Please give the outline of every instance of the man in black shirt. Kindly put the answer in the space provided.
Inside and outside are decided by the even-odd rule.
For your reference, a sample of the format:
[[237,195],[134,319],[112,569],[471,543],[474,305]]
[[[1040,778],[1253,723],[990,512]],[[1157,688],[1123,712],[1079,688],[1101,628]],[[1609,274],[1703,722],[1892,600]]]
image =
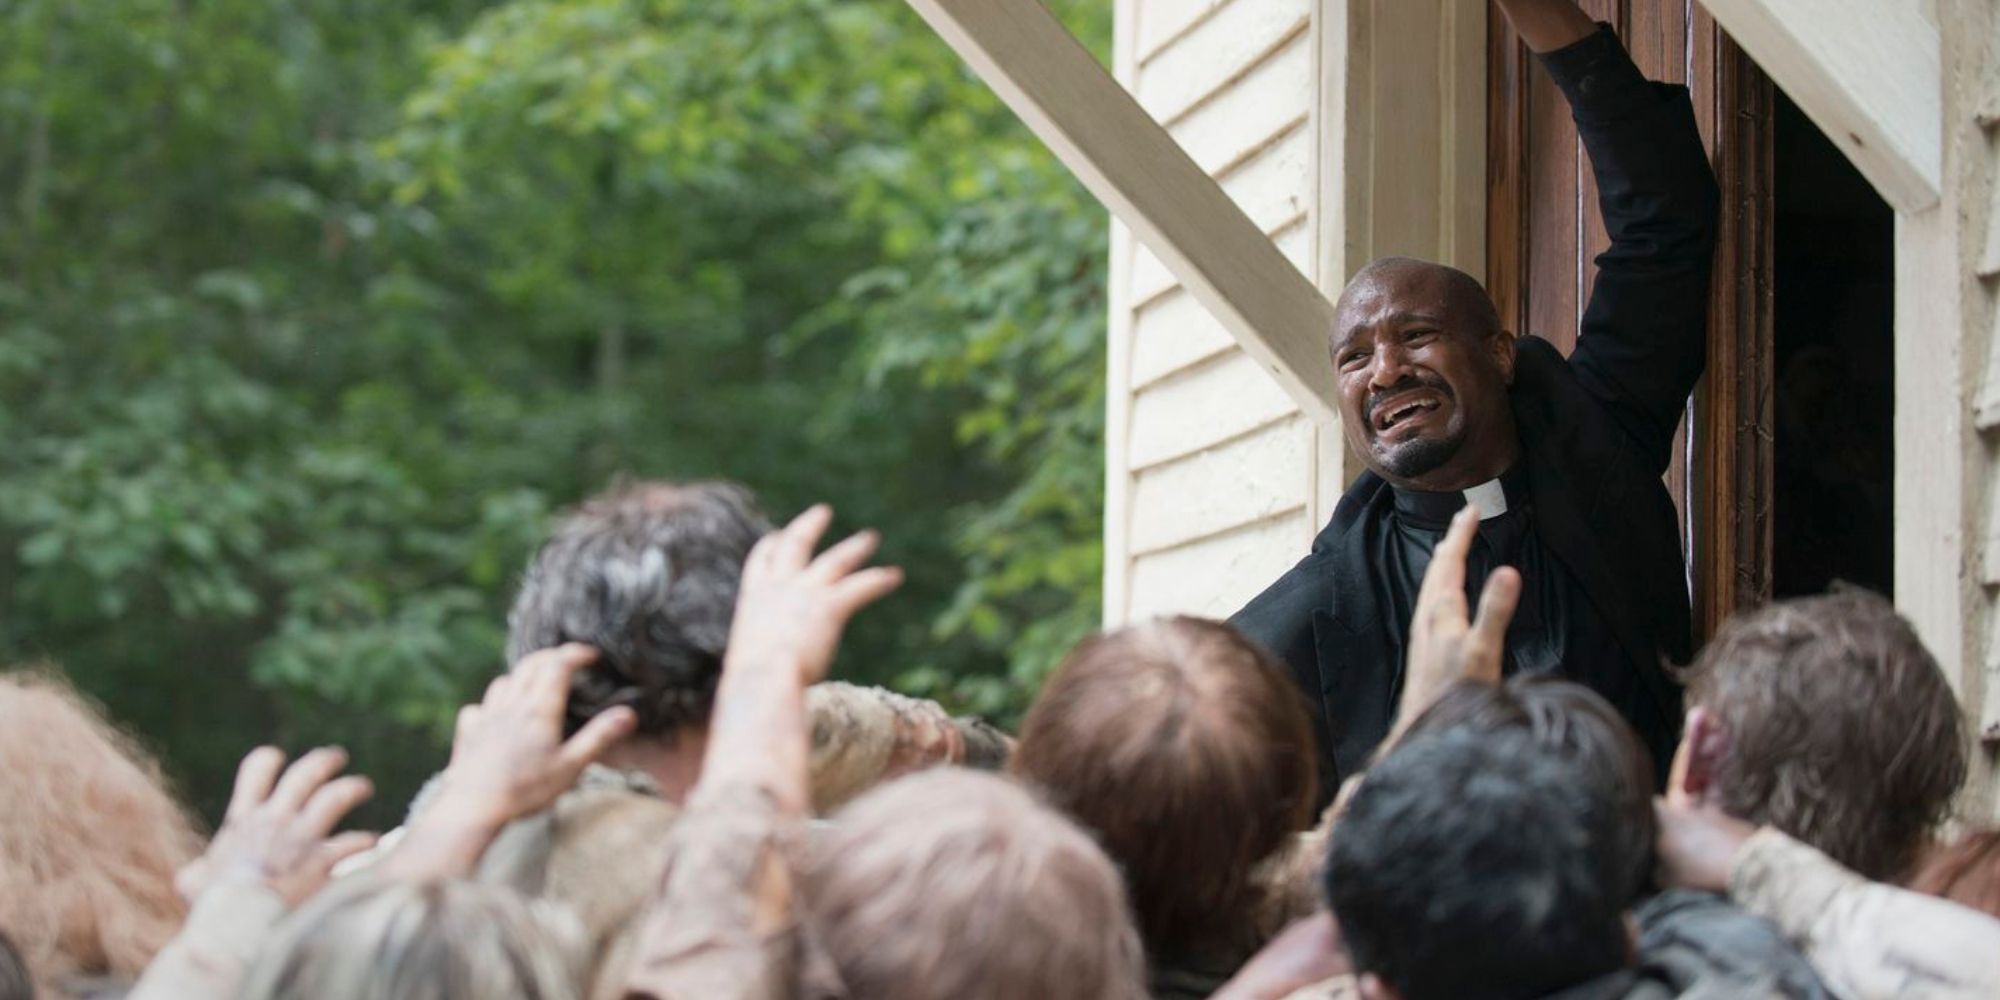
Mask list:
[[1310,554],[1231,620],[1284,659],[1308,697],[1319,735],[1324,792],[1359,770],[1393,725],[1412,610],[1430,555],[1455,511],[1472,502],[1484,517],[1468,563],[1467,589],[1476,594],[1498,566],[1520,569],[1520,604],[1507,633],[1506,671],[1568,676],[1602,693],[1636,728],[1663,774],[1678,735],[1680,694],[1662,664],[1690,656],[1690,612],[1676,513],[1662,481],[1685,402],[1705,364],[1706,318],[1718,196],[1685,88],[1646,81],[1608,27],[1595,25],[1569,0],[1496,0],[1569,100],[1598,182],[1601,211],[1610,236],[1574,353],[1565,360],[1549,342],[1504,331],[1494,304],[1473,278],[1442,265],[1402,258],[1379,260],[1356,274],[1339,301],[1330,346],[1345,436],[1369,467],[1347,491]]

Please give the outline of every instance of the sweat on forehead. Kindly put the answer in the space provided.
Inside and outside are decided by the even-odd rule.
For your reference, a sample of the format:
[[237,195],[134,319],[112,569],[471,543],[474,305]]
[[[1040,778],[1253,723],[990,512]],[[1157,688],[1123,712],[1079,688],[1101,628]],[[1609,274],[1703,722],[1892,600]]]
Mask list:
[[1497,333],[1501,328],[1498,311],[1480,282],[1465,272],[1449,266],[1412,257],[1390,256],[1376,259],[1360,269],[1347,284],[1336,305],[1336,338],[1341,330],[1364,317],[1350,315],[1355,310],[1379,311],[1385,304],[1398,311],[1420,311],[1442,307],[1450,317],[1471,326],[1474,333]]

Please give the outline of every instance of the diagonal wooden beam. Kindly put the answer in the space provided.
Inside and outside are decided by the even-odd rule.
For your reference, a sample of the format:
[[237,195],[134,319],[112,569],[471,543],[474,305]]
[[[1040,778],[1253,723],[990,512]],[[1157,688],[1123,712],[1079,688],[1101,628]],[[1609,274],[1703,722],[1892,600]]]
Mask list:
[[1892,206],[1903,213],[1922,212],[1939,202],[1943,152],[1943,83],[1940,33],[1915,3],[1886,0],[1700,0],[1717,21],[1863,173]]
[[1089,189],[1316,421],[1330,423],[1337,412],[1328,355],[1333,306],[1170,136],[1038,0],[908,0],[911,4]]

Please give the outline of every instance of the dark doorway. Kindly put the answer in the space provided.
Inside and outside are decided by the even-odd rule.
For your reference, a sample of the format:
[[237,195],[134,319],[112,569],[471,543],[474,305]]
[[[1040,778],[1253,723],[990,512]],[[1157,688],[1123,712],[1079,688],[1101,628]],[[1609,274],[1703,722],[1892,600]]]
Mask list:
[[1837,579],[1889,594],[1893,579],[1893,304],[1894,232],[1892,211],[1830,141],[1791,101],[1779,95],[1775,106],[1774,181],[1775,278],[1773,396],[1776,433],[1773,524],[1773,590],[1776,597],[1821,593]]

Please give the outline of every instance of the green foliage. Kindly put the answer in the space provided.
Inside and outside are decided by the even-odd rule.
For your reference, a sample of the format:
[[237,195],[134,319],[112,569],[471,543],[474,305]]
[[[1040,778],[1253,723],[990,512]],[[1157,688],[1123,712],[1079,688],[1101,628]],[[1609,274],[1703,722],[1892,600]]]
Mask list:
[[[235,758],[254,741],[344,740],[386,789],[378,822],[429,768],[452,709],[497,669],[510,588],[552,514],[619,476],[732,477],[756,487],[776,515],[831,498],[849,525],[880,525],[911,580],[897,600],[863,618],[839,669],[849,677],[896,684],[1009,719],[1061,651],[1097,620],[1100,553],[1104,216],[900,0],[516,0],[505,2],[22,0],[0,6],[0,435],[0,661],[53,659],[163,749],[205,809],[218,805]],[[1108,38],[1108,4],[1058,4],[1086,39]]]

